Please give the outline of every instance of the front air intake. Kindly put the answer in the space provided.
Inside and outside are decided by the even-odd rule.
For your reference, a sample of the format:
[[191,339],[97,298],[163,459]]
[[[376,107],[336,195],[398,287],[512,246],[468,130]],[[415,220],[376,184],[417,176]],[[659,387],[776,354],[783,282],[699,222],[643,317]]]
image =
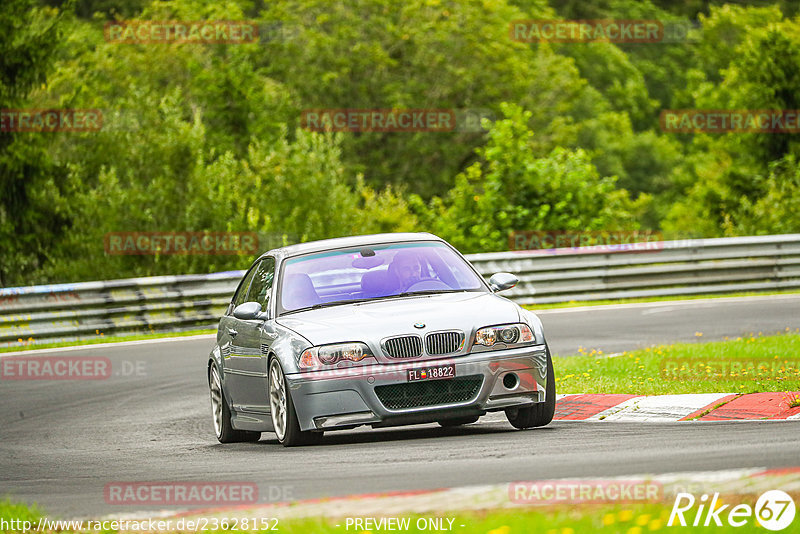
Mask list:
[[432,406],[458,404],[473,400],[477,396],[483,382],[483,375],[474,375],[444,380],[433,380],[396,384],[381,385],[375,387],[375,392],[378,398],[385,407],[391,410],[409,409]]

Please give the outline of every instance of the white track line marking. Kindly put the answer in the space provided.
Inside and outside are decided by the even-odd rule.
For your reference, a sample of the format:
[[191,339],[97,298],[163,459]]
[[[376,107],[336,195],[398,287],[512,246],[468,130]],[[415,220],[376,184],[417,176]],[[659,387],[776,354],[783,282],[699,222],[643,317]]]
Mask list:
[[731,394],[729,393],[709,393],[705,394],[689,394],[649,396],[630,399],[591,417],[587,420],[620,421],[676,421]]
[[547,309],[538,310],[534,309],[529,310],[538,315],[592,311],[644,308],[693,305],[710,303],[723,304],[767,300],[771,301],[778,300],[791,300],[795,299],[800,300],[800,294],[789,294],[787,295],[773,295],[745,297],[726,297],[695,299],[675,300],[669,300],[639,303],[617,304],[590,306],[578,306],[569,308]]
[[118,342],[99,343],[73,346],[26,350],[0,353],[0,358],[12,356],[17,356],[35,354],[43,354],[57,352],[62,352],[92,349],[127,346],[132,346],[146,344],[171,342],[191,340],[210,339],[214,339],[217,334],[200,334],[190,336],[159,338]]

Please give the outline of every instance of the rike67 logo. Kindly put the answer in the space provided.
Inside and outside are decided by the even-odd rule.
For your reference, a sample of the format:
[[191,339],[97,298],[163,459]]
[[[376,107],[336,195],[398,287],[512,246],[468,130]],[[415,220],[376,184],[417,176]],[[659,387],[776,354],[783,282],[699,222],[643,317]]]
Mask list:
[[[698,500],[691,493],[678,493],[667,524],[669,526],[721,526],[725,523],[733,527],[741,527],[756,522],[761,526],[770,531],[780,531],[786,529],[794,520],[796,511],[794,502],[790,495],[780,490],[770,490],[761,495],[758,499],[754,508],[746,504],[739,504],[730,508],[731,504],[722,504],[718,493],[714,493],[710,501],[708,494],[703,494]],[[693,509],[697,503],[697,510]]]

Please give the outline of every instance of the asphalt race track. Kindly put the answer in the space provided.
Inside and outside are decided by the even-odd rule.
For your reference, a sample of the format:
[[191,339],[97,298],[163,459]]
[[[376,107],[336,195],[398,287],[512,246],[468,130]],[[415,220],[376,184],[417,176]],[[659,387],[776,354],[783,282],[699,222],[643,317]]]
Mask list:
[[790,329],[800,328],[800,295],[776,295],[774,296],[710,299],[687,301],[669,301],[639,304],[600,306],[593,309],[575,308],[544,310],[539,313],[553,354],[560,355],[576,354],[579,346],[591,349],[599,349],[608,354],[654,345],[679,342],[704,342],[762,332],[766,335]]
[[[219,445],[214,438],[205,375],[205,361],[213,340],[206,337],[48,352],[73,356],[101,356],[111,358],[113,373],[109,379],[94,381],[0,381],[0,495],[40,504],[50,516],[80,517],[137,511],[128,507],[106,505],[102,492],[106,483],[128,481],[245,481],[258,483],[263,502],[399,490],[425,489],[546,478],[615,476],[619,475],[761,467],[800,466],[797,445],[800,422],[618,423],[556,422],[542,429],[515,432],[501,414],[494,414],[471,426],[444,430],[435,425],[375,430],[360,429],[327,434],[322,446],[285,449],[268,433],[256,444]],[[562,355],[575,352],[578,346],[617,352],[657,343],[696,340],[695,332],[703,332],[703,341],[757,331],[769,332],[800,327],[800,296],[775,297],[641,305],[577,311],[551,310],[541,315],[553,352]]]

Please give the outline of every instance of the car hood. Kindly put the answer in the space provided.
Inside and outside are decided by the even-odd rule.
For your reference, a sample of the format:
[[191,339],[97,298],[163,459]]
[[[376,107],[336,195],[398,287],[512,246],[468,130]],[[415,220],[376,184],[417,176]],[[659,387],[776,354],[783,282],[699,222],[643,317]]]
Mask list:
[[[375,348],[380,340],[390,336],[408,334],[424,334],[440,330],[460,329],[469,337],[475,329],[484,326],[506,323],[518,322],[520,318],[517,305],[507,299],[493,294],[480,292],[466,292],[436,295],[430,295],[379,300],[305,311],[278,318],[277,322],[303,336],[315,345],[349,341],[365,341]],[[423,323],[425,328],[415,328],[415,323]]]

